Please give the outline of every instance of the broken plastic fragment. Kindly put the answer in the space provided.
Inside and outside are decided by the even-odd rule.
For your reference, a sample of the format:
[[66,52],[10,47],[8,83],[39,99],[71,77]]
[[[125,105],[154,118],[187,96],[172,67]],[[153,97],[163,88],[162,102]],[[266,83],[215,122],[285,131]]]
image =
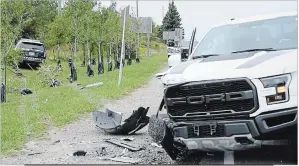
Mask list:
[[98,150],[100,151],[96,150],[97,155],[100,156],[105,156],[109,153],[106,151],[106,147],[102,147]]
[[101,86],[103,85],[103,82],[97,82],[99,83],[90,84],[86,86],[79,88],[81,89],[88,88],[88,87]]
[[158,143],[151,143],[151,146],[153,146],[157,147],[162,148],[162,146],[157,144]]
[[120,138],[120,140],[127,141],[133,141],[135,139],[132,137],[122,137],[124,138]]
[[118,157],[110,158],[110,160],[119,162],[128,163],[135,164],[140,162],[141,160],[141,159],[126,157],[125,157],[121,156],[123,157]]
[[21,89],[21,94],[24,95],[32,94],[33,92],[29,89]]
[[122,114],[106,109],[106,112],[98,111],[94,111],[93,114],[93,118],[96,123],[97,126],[102,129],[106,132],[112,134],[117,134],[130,135],[135,133],[144,127],[149,123],[149,117],[147,116],[146,115],[150,107],[146,108],[140,107],[135,112],[134,110],[132,115],[127,119],[125,119],[123,124],[121,124]]
[[85,156],[87,152],[83,151],[84,150],[80,150],[75,152],[74,151],[73,156]]
[[143,150],[144,149],[140,147],[136,147],[125,142],[114,140],[106,140],[104,141],[118,146],[119,146],[127,149],[134,152],[137,151]]

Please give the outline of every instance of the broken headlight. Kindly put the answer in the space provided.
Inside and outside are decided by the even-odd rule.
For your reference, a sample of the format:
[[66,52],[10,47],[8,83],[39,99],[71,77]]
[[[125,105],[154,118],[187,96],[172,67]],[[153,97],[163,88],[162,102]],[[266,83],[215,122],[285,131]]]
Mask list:
[[263,78],[260,79],[265,89],[266,88],[274,88],[276,93],[274,95],[270,95],[266,96],[266,101],[268,105],[270,104],[274,104],[278,103],[287,102],[289,99],[289,85],[291,80],[291,76],[290,74],[286,74],[284,75],[275,76],[271,77]]

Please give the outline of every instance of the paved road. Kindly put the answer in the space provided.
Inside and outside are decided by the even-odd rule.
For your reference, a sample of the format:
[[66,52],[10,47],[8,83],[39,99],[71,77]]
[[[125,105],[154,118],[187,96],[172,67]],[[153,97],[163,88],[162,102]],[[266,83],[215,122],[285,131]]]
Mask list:
[[[28,142],[22,151],[22,155],[14,157],[4,158],[0,159],[0,164],[119,164],[121,163],[102,159],[97,155],[96,151],[105,146],[108,154],[104,157],[112,157],[122,155],[123,149],[104,142],[103,139],[108,138],[112,138],[119,139],[124,136],[114,136],[108,135],[97,129],[90,114],[71,124],[62,129],[53,129],[47,133],[49,139],[45,140],[35,141]],[[286,153],[282,153],[279,149],[269,149],[261,149],[245,152],[209,154],[205,155],[200,161],[196,156],[191,158],[183,164],[293,164],[286,160]],[[139,106],[150,107],[149,115],[155,114],[162,96],[163,88],[160,81],[153,78],[149,84],[137,90],[131,94],[121,99],[114,102],[102,101],[106,108],[124,113],[124,118],[126,118],[132,113],[133,109],[137,109]],[[150,145],[152,144],[151,138],[147,135],[147,126],[134,136],[133,144],[136,145],[144,146],[146,149],[138,152],[126,152],[126,155],[133,158],[141,159],[140,164],[174,164],[174,163],[161,148]],[[78,150],[83,150],[87,152],[86,156],[75,157],[71,155]],[[83,93],[82,95],[87,95]]]

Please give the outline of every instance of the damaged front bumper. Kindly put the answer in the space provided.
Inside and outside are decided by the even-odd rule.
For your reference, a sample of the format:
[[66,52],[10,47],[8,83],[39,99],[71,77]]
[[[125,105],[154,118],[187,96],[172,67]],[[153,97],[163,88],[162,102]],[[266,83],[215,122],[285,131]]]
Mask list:
[[110,134],[131,135],[135,133],[144,127],[149,123],[149,118],[150,117],[146,116],[149,109],[149,107],[147,108],[139,107],[135,112],[134,110],[132,115],[127,119],[125,119],[123,125],[122,122],[122,113],[115,112],[108,109],[106,109],[106,112],[98,111],[94,111],[93,114],[93,119],[95,122],[97,127],[101,128],[101,129]]
[[[157,115],[151,117],[149,125],[149,133],[155,142],[160,143],[165,150],[172,159],[175,160],[179,157],[184,157],[188,156],[188,153],[196,151],[206,152],[223,151],[242,151],[256,148],[260,148],[264,145],[273,145],[277,146],[284,145],[288,145],[291,134],[297,126],[297,109],[290,109],[282,111],[269,113],[258,116],[254,119],[242,119],[212,120],[198,121],[200,120],[188,121],[174,121],[164,117],[161,115],[157,116]],[[267,122],[273,118],[281,118],[291,115],[295,117],[289,121],[283,122],[271,127],[267,126]]]

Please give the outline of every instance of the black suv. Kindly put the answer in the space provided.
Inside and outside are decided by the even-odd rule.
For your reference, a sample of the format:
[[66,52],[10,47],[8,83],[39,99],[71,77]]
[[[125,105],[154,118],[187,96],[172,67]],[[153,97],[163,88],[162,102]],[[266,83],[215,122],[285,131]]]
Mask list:
[[23,56],[23,60],[22,63],[24,63],[38,65],[43,62],[45,61],[47,54],[46,55],[46,50],[44,45],[41,41],[37,40],[27,39],[22,39],[17,42],[15,49],[19,49],[23,50],[23,53],[21,55]]

